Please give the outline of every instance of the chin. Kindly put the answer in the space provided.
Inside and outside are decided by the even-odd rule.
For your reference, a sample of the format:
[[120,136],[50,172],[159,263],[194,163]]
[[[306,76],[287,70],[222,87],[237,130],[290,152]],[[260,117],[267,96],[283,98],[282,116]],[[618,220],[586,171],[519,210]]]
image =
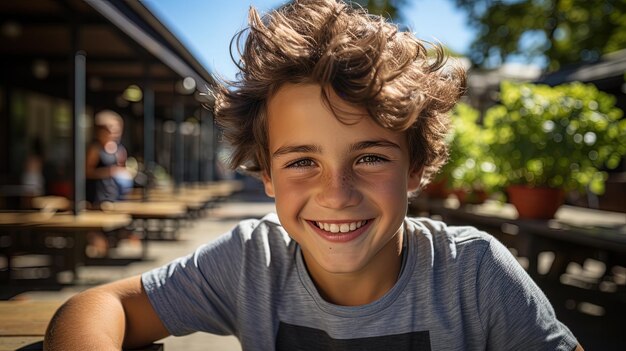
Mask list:
[[358,272],[363,268],[363,264],[360,263],[360,261],[352,259],[348,259],[344,256],[336,260],[326,257],[323,262],[318,261],[318,264],[326,271],[330,273],[337,274],[341,274]]

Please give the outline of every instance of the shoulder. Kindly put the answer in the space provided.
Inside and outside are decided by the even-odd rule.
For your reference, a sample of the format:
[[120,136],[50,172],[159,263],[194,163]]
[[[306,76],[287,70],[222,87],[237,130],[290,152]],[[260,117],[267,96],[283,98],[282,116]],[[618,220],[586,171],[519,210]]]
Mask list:
[[291,240],[287,233],[279,222],[278,217],[275,213],[270,213],[259,219],[253,219],[241,220],[231,232],[232,236],[244,243],[250,241],[276,241],[274,240],[282,241],[288,244]]
[[265,229],[269,230],[274,229],[281,226],[278,217],[275,213],[267,213],[264,217],[260,218],[244,219],[238,223],[236,229],[242,231],[242,233],[251,233],[256,231]]
[[[449,274],[454,271],[460,276],[464,276],[482,287],[491,287],[483,291],[499,294],[500,288],[509,289],[515,286],[519,290],[534,289],[534,284],[523,268],[507,248],[495,238],[489,234],[470,226],[449,226],[442,222],[423,218],[407,219],[412,230],[408,231],[416,238],[418,253],[427,255],[431,258],[432,266],[435,270],[444,270]],[[497,285],[503,285],[497,289]]]
[[160,275],[163,279],[178,272],[187,272],[182,275],[200,281],[204,280],[209,281],[215,280],[215,277],[228,277],[228,280],[236,280],[248,273],[247,267],[259,265],[270,257],[283,256],[278,253],[288,251],[290,240],[282,228],[275,215],[271,214],[259,219],[242,220],[233,228],[212,241],[200,246],[192,253],[179,258],[160,268],[154,270],[151,274],[156,276]]
[[281,256],[281,252],[287,253],[292,245],[292,241],[280,223],[276,214],[271,213],[259,219],[250,219],[242,220],[230,230],[215,240],[198,248],[195,254],[198,261],[202,263],[208,261],[214,264],[226,260],[234,266],[244,266],[252,261],[265,260],[270,254],[273,256]]
[[92,142],[88,145],[87,152],[87,154],[97,154],[100,152],[101,148],[98,143]]
[[443,222],[425,218],[407,218],[407,231],[413,238],[417,238],[418,246],[420,241],[427,243],[432,247],[433,255],[444,256],[454,260],[471,256],[480,259],[490,248],[497,240],[492,236],[471,226],[449,226]]

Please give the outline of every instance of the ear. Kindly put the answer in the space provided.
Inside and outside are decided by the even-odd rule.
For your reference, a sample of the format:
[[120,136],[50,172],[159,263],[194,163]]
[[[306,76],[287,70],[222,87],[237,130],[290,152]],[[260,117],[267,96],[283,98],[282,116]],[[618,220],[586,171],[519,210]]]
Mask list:
[[421,183],[423,172],[423,167],[417,170],[413,170],[409,171],[407,182],[407,190],[408,192],[412,192],[418,189]]
[[266,195],[273,198],[275,197],[273,183],[270,176],[268,175],[267,171],[263,171],[262,174],[262,180],[263,182]]

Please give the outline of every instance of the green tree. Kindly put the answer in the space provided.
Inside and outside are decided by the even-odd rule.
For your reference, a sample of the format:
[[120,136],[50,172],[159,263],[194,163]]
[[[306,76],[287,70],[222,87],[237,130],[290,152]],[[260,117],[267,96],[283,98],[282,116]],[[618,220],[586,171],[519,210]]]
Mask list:
[[528,61],[541,57],[546,59],[549,70],[555,70],[569,63],[596,61],[600,56],[626,47],[626,0],[510,0],[506,1],[486,0],[454,0],[459,7],[467,12],[469,24],[479,29],[477,35],[471,45],[469,56],[473,63],[483,67],[496,66],[504,62],[513,55],[524,58]]
[[379,15],[392,20],[396,22],[402,22],[401,13],[402,9],[406,4],[408,0],[356,0],[351,3],[357,5],[367,9],[370,14]]

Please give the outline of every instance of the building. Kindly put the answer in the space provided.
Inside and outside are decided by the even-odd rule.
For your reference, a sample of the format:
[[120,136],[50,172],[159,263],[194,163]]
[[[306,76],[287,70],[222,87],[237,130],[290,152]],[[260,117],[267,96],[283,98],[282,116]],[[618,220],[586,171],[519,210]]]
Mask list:
[[124,142],[130,154],[146,164],[148,172],[159,163],[179,182],[213,179],[214,144],[211,109],[213,102],[211,92],[215,86],[214,79],[174,34],[139,1],[107,0],[23,0],[0,2],[0,185],[5,193],[19,193],[19,179],[27,156],[35,151],[35,144],[40,144],[46,165],[48,191],[61,191],[71,185],[80,199],[84,178],[84,150],[91,137],[91,126],[94,113],[102,109],[113,109],[125,118]]

